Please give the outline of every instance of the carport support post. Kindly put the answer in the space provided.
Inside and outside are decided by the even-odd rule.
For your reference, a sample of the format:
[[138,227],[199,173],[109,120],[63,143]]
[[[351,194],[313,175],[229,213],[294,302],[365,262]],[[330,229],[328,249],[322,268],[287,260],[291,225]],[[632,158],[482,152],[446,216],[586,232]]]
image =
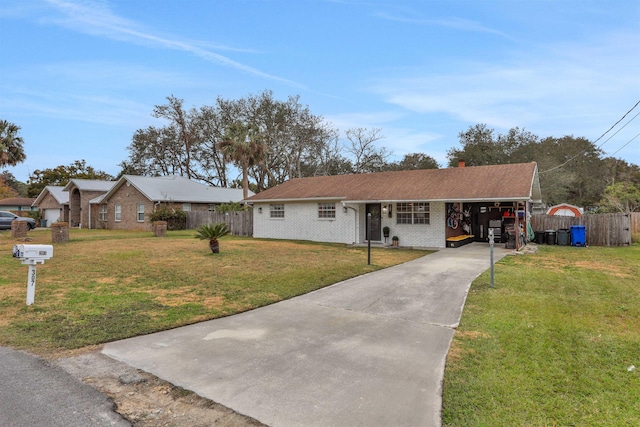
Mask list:
[[494,232],[493,228],[489,228],[489,232],[490,254],[490,287],[493,288],[494,286]]
[[370,228],[371,224],[371,212],[367,213],[367,231],[368,251],[368,265],[372,264],[371,263],[371,232]]

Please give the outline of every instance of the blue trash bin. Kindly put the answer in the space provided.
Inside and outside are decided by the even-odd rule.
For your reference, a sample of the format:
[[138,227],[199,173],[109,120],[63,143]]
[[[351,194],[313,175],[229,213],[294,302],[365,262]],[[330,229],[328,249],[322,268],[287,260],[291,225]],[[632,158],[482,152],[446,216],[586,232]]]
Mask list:
[[582,225],[570,225],[571,245],[574,246],[586,246],[586,226]]

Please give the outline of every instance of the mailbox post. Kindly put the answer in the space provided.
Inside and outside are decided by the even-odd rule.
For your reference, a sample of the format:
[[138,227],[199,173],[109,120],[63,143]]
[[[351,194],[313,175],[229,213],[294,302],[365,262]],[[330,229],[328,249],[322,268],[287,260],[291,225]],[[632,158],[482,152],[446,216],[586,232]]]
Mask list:
[[490,287],[493,288],[494,286],[494,230],[493,228],[489,228],[489,232],[490,254]]
[[28,265],[27,296],[26,301],[26,305],[33,305],[35,298],[35,290],[37,273],[36,270],[36,264],[44,264],[45,260],[50,259],[53,255],[53,245],[31,245],[22,244],[13,246],[12,257],[22,260],[22,264]]

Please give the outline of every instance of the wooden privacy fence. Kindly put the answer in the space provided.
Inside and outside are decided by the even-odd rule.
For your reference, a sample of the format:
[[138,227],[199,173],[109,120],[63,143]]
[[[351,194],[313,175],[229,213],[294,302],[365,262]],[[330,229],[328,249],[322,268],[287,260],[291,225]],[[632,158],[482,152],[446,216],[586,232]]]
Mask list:
[[187,217],[186,226],[187,229],[194,229],[203,224],[213,224],[223,222],[230,228],[231,234],[241,236],[253,236],[253,218],[252,211],[235,211],[222,213],[203,211],[193,211],[188,213]]
[[586,239],[587,245],[598,246],[622,246],[631,244],[632,226],[632,215],[637,224],[640,220],[637,214],[612,213],[610,214],[590,214],[579,217],[556,216],[550,215],[532,215],[531,220],[531,225],[534,231],[540,231],[565,229],[569,229],[573,225],[582,225],[586,226]]
[[631,213],[631,231],[633,234],[640,233],[640,212],[633,212],[635,213]]

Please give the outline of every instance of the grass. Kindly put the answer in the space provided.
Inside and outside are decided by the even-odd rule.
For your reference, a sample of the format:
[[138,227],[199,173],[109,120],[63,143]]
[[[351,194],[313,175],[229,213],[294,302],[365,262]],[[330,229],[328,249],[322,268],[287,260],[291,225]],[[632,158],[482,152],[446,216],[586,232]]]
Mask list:
[[615,248],[582,248],[541,246],[538,254],[507,258],[495,266],[495,289],[490,289],[488,272],[482,275],[472,284],[461,322],[448,356],[444,382],[443,425],[451,426],[640,426],[640,244],[629,247]]
[[[38,272],[35,305],[26,306],[27,267],[11,257],[11,247],[17,243],[7,232],[0,235],[0,344],[44,354],[66,349],[73,349],[166,329],[241,312],[306,293],[342,280],[423,256],[425,251],[372,249],[372,265],[367,265],[367,249],[341,245],[304,242],[262,240],[229,236],[220,239],[221,253],[212,255],[207,243],[194,238],[195,231],[168,232],[166,239],[153,237],[151,233],[71,229],[71,242],[54,244],[54,258],[37,267]],[[28,234],[34,244],[51,244],[51,231],[38,229]]]

